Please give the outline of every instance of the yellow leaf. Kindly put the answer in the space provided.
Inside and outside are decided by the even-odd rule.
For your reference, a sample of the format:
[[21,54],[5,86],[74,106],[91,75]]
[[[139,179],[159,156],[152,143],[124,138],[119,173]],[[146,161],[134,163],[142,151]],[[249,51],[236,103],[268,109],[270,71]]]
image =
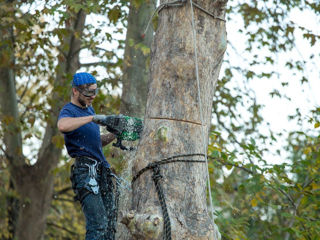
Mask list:
[[52,143],[58,148],[63,148],[64,146],[64,139],[62,135],[60,134],[53,136],[52,139]]
[[311,183],[312,190],[316,190],[320,189],[320,186],[314,182]]
[[314,124],[314,128],[316,128],[320,127],[320,122],[317,122]]
[[312,152],[312,151],[311,147],[306,147],[308,148],[305,148],[303,152],[304,152],[305,155],[307,155]]
[[254,199],[251,200],[251,203],[252,207],[256,207],[258,203],[257,201],[258,200],[254,198]]

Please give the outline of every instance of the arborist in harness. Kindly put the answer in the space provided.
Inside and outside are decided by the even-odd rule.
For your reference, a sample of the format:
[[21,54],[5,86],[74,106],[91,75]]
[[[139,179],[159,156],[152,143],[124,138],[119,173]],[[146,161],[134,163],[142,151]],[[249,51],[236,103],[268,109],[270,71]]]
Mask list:
[[[59,115],[57,124],[59,131],[64,134],[65,143],[69,156],[75,159],[71,169],[71,180],[73,189],[76,195],[75,199],[80,201],[86,221],[86,240],[113,240],[115,237],[116,225],[115,197],[112,177],[116,177],[114,173],[110,170],[110,165],[103,154],[102,147],[110,143],[117,137],[117,142],[113,145],[127,151],[127,148],[122,145],[122,140],[126,140],[133,141],[139,139],[142,128],[142,120],[122,115],[96,115],[94,110],[91,105],[98,91],[96,79],[89,73],[81,72],[83,73],[77,73],[73,76],[71,101],[62,108]],[[98,124],[105,126],[110,133],[101,136]]]

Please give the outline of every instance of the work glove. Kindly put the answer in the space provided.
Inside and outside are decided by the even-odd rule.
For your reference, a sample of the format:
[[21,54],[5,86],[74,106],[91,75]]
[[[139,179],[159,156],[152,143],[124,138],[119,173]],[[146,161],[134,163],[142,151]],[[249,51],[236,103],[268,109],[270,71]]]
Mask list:
[[94,115],[92,121],[95,123],[105,126],[107,126],[107,120],[108,116],[107,115],[97,114],[98,115]]

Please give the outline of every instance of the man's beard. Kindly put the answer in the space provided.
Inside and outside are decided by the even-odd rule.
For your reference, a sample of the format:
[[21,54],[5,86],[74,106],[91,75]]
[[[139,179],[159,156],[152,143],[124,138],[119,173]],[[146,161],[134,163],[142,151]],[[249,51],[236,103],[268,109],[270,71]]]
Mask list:
[[78,101],[82,107],[87,107],[87,105],[83,99],[79,96],[78,99]]

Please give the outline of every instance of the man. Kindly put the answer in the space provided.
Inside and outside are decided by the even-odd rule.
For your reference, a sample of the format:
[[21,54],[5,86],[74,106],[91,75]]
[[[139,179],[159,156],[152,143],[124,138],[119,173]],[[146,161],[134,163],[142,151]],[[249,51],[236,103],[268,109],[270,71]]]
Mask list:
[[64,134],[65,144],[69,155],[73,158],[75,158],[75,162],[71,170],[71,178],[72,186],[76,195],[76,199],[80,201],[86,220],[86,240],[108,240],[114,239],[115,231],[115,214],[112,174],[110,170],[110,166],[103,154],[102,147],[110,143],[116,137],[112,134],[100,135],[100,128],[96,123],[97,117],[91,105],[98,91],[96,79],[89,73],[82,72],[74,75],[72,82],[72,92],[71,101],[63,107],[59,115],[57,126],[59,130]]

